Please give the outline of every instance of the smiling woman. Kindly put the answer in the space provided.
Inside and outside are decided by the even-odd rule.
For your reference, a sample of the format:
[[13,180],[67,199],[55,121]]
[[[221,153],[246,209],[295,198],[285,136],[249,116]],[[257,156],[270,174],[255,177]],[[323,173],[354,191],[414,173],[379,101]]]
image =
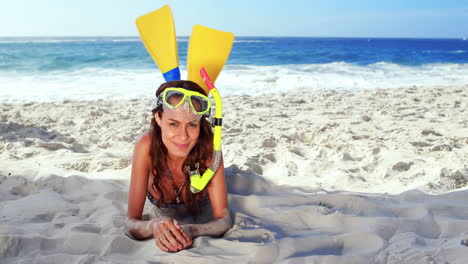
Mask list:
[[[194,193],[190,190],[190,171],[196,167],[202,175],[210,165],[213,148],[213,134],[210,123],[205,119],[209,113],[211,104],[203,89],[196,83],[189,81],[172,81],[162,84],[157,91],[150,132],[145,134],[137,141],[134,152],[128,206],[128,216],[127,227],[130,234],[137,239],[143,239],[154,236],[157,246],[165,251],[175,252],[190,247],[194,238],[201,235],[218,236],[222,235],[232,226],[228,207],[226,186],[222,161],[218,170],[206,188],[202,192]],[[156,206],[156,217],[148,221],[141,220],[146,197],[150,202]],[[205,218],[214,219],[207,223],[203,224]]]

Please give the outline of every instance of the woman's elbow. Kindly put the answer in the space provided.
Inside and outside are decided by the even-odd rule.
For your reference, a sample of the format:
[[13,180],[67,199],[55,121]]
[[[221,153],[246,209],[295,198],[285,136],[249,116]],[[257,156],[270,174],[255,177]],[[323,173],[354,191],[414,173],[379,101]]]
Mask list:
[[228,213],[223,216],[225,217],[219,218],[218,217],[218,221],[222,224],[219,225],[220,228],[218,230],[217,234],[215,234],[215,237],[222,237],[228,230],[232,228],[232,221],[229,211]]

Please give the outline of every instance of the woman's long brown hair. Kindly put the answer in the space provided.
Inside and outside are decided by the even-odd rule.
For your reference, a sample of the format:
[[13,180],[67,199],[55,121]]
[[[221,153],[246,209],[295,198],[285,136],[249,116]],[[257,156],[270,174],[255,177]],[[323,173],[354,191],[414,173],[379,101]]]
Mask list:
[[[182,169],[186,178],[186,183],[183,190],[185,194],[185,203],[190,212],[194,213],[198,212],[200,202],[204,192],[193,194],[190,190],[190,177],[186,169],[187,164],[190,168],[194,168],[198,161],[200,174],[203,174],[207,168],[206,163],[211,160],[213,148],[213,133],[210,124],[204,115],[200,121],[200,134],[197,142],[188,155],[183,165]],[[162,104],[151,111],[153,112],[150,131],[151,137],[151,146],[150,153],[152,162],[152,166],[154,178],[152,186],[154,190],[160,195],[157,206],[161,207],[164,200],[164,193],[161,187],[161,180],[164,176],[168,176],[167,167],[167,149],[162,141],[161,130],[154,117],[154,113],[158,113],[159,117],[162,117],[163,111]],[[190,81],[171,81],[161,85],[156,92],[156,96],[159,96],[166,88],[173,87],[183,88],[189,90],[199,92],[206,95],[206,93],[197,83]]]

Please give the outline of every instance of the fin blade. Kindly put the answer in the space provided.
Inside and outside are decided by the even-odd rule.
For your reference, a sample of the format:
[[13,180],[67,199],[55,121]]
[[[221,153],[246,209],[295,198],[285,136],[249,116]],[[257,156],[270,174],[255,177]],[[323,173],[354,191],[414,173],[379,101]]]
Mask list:
[[180,80],[180,72],[178,62],[178,53],[174,22],[171,10],[168,4],[159,9],[139,17],[136,20],[137,27],[142,41],[148,52],[158,66],[166,81]]
[[234,34],[230,32],[226,32],[198,25],[194,25],[190,39],[187,57],[187,64],[188,80],[194,81],[201,86],[204,90],[208,92],[208,88],[200,75],[200,69],[204,67],[214,83],[229,57],[234,40]]

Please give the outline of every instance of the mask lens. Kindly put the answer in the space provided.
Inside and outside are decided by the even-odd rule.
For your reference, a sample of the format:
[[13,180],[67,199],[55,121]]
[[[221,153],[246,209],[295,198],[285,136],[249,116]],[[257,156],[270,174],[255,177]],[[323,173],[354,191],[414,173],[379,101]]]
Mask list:
[[184,95],[184,94],[178,91],[167,91],[165,99],[166,103],[174,107],[177,107],[183,101]]
[[191,99],[191,103],[195,111],[199,113],[205,112],[208,108],[208,101],[204,98],[199,96],[193,95],[189,98]]

